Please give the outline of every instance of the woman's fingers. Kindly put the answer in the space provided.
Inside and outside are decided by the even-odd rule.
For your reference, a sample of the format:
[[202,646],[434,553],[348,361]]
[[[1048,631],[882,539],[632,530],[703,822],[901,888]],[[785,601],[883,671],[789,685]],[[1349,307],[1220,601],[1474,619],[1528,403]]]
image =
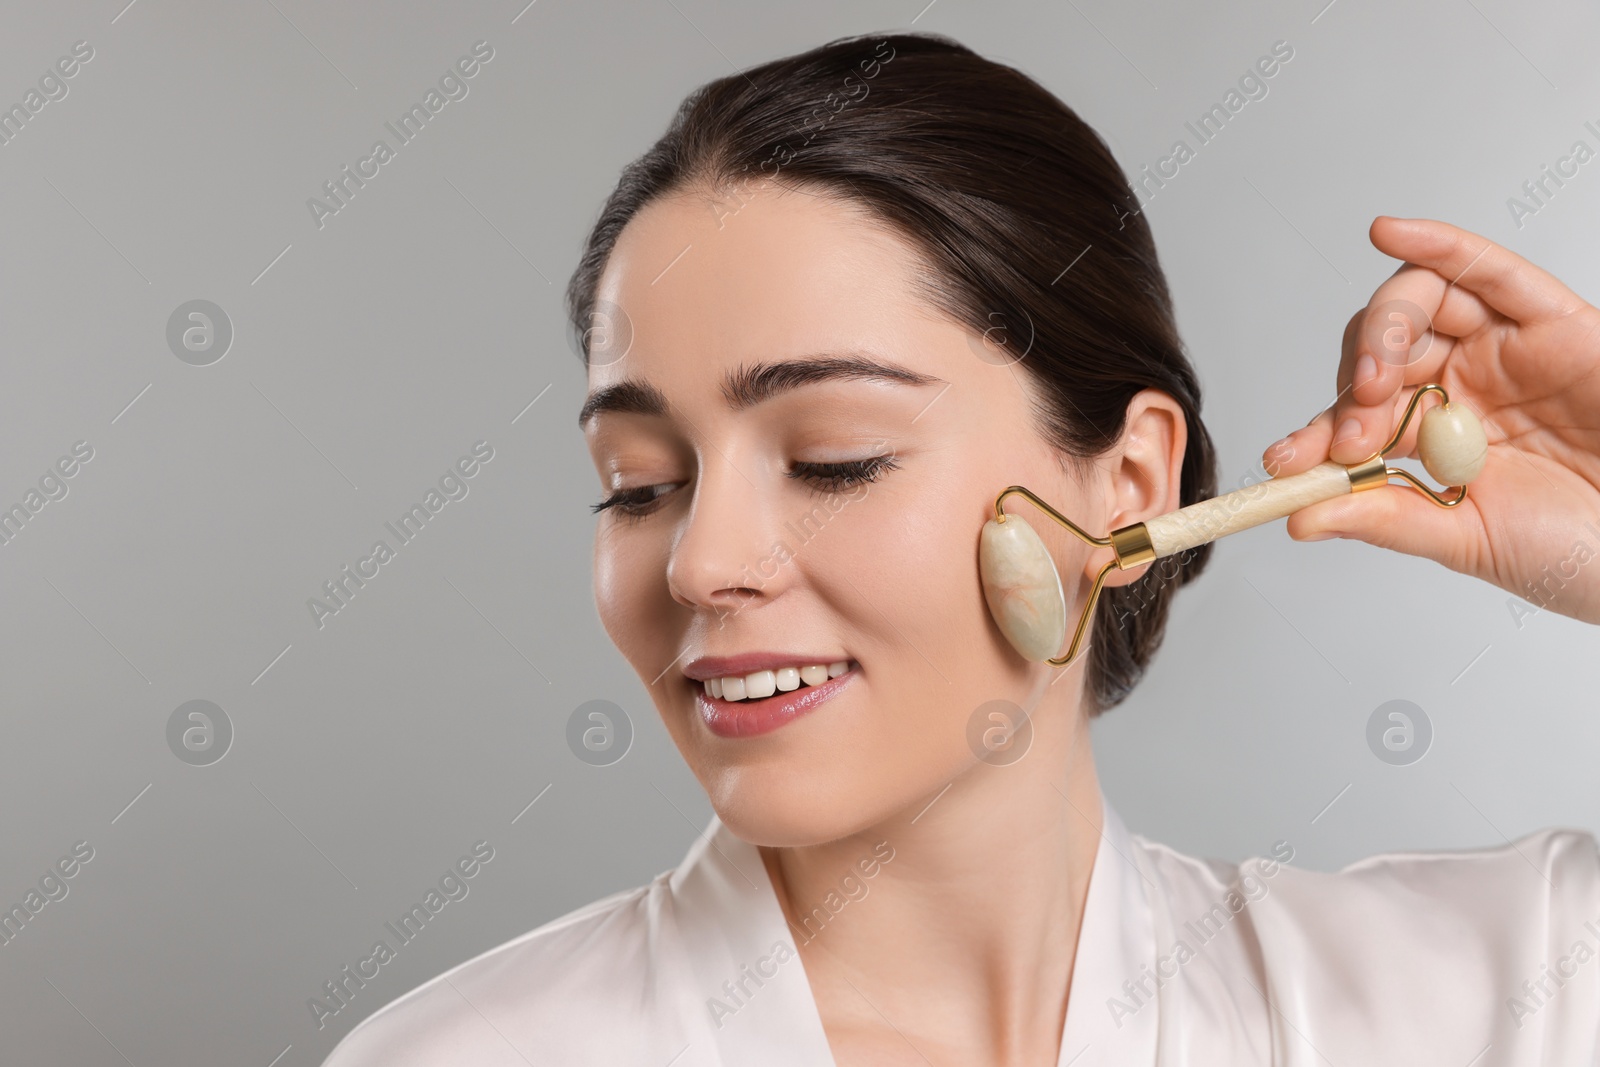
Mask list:
[[1356,463],[1382,446],[1393,429],[1391,403],[1403,388],[1441,379],[1447,359],[1459,348],[1457,338],[1474,336],[1502,316],[1518,323],[1554,319],[1584,306],[1583,301],[1548,273],[1481,236],[1439,221],[1378,217],[1369,234],[1378,249],[1405,262],[1373,295],[1352,338],[1349,332],[1338,376],[1330,458],[1343,463]]
[[[1344,462],[1336,456],[1330,456],[1340,414],[1331,406],[1306,425],[1265,449],[1262,458],[1263,468],[1270,477],[1279,477],[1300,473],[1330,458]],[[1374,446],[1349,463],[1366,459],[1388,441],[1416,390],[1407,388],[1398,392],[1385,404],[1372,408],[1369,418],[1385,427]],[[1425,399],[1387,458],[1391,461],[1414,456],[1422,416],[1431,402]]]
[[1292,538],[1303,541],[1340,537],[1364,541],[1373,545],[1433,560],[1463,572],[1474,565],[1473,546],[1482,542],[1481,524],[1469,501],[1456,508],[1440,508],[1409,487],[1391,485],[1341,496],[1309,506],[1289,516],[1286,529]]
[[1584,301],[1548,272],[1481,236],[1440,221],[1379,216],[1368,231],[1373,245],[1389,256],[1436,271],[1451,283],[1478,295],[1492,308],[1511,319],[1525,323],[1559,318],[1584,306]]
[[1268,475],[1275,478],[1301,473],[1326,459],[1328,441],[1331,435],[1331,413],[1325,410],[1304,427],[1291,433],[1265,450],[1262,457],[1263,468]]
[[[1333,404],[1313,422],[1266,449],[1261,462],[1274,477],[1302,472],[1327,458],[1347,465],[1362,461],[1386,444],[1417,385],[1449,379],[1446,387],[1456,391],[1466,366],[1452,368],[1449,361],[1464,359],[1462,338],[1470,338],[1474,359],[1487,358],[1495,342],[1478,354],[1486,332],[1498,327],[1559,318],[1587,305],[1553,276],[1485,238],[1442,222],[1381,216],[1373,222],[1370,235],[1376,248],[1404,262],[1345,326]],[[1390,454],[1390,458],[1412,455],[1421,412]],[[1331,505],[1315,514],[1361,514]],[[1473,397],[1452,398],[1473,404]]]
[[1358,313],[1354,330],[1349,332],[1338,377],[1339,394],[1333,406],[1334,429],[1330,444],[1330,458],[1343,463],[1356,463],[1379,449],[1393,432],[1395,400],[1409,392],[1405,387],[1437,380],[1456,345],[1455,337],[1438,329],[1436,318],[1447,296],[1448,284],[1433,270],[1406,264],[1377,289],[1367,307]]
[[1389,400],[1402,385],[1418,377],[1436,375],[1441,362],[1435,343],[1435,318],[1448,286],[1436,272],[1405,263],[1374,292],[1366,307],[1356,314],[1355,329],[1349,333],[1337,379],[1342,399],[1347,396],[1361,406],[1377,406]]

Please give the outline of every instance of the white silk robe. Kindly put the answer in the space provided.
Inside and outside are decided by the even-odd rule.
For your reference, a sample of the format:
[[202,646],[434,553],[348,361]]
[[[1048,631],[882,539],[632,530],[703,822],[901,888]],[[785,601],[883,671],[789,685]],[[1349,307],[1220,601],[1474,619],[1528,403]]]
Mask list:
[[[1110,805],[1091,877],[1057,1067],[1207,1065],[1520,1067],[1600,1064],[1600,854],[1592,834],[1547,829],[1491,850],[1376,855],[1335,873],[1310,872],[1265,859],[1236,864],[1197,860],[1128,832]],[[715,817],[678,867],[637,888],[604,898],[469,960],[382,1008],[343,1038],[323,1067],[568,1067],[831,1067],[834,1062],[800,959],[756,847],[736,838]]]

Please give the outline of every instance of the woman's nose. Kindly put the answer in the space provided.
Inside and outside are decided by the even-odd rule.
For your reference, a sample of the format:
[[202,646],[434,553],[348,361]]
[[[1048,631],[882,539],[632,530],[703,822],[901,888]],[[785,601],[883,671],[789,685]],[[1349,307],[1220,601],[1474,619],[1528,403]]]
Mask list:
[[778,486],[770,486],[758,470],[740,471],[730,459],[718,458],[704,468],[694,487],[694,498],[667,564],[667,579],[673,598],[686,606],[718,612],[719,618],[775,597],[789,580],[784,561],[787,557],[776,527]]

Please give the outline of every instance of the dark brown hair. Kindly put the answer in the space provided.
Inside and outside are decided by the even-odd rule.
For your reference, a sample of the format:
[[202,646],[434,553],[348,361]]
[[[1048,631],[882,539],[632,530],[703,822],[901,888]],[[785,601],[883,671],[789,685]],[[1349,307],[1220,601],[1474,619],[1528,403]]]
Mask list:
[[[1035,80],[939,34],[893,33],[845,38],[709,82],[684,99],[662,138],[626,168],[602,209],[566,292],[568,313],[586,360],[598,280],[622,227],[651,200],[697,188],[736,192],[773,178],[850,201],[921,249],[930,271],[923,285],[932,304],[974,333],[974,353],[1002,353],[1034,376],[1042,431],[1068,458],[1087,463],[1120,439],[1130,398],[1145,387],[1166,392],[1182,406],[1189,433],[1179,493],[1185,505],[1215,494],[1214,448],[1200,417],[1200,388],[1176,331],[1171,300],[1148,227],[1119,165],[1096,132]],[[1141,677],[1163,634],[1172,594],[1200,572],[1210,553],[1207,547],[1160,562],[1129,586],[1104,591],[1094,620],[1087,687],[1094,715],[1119,703]]]

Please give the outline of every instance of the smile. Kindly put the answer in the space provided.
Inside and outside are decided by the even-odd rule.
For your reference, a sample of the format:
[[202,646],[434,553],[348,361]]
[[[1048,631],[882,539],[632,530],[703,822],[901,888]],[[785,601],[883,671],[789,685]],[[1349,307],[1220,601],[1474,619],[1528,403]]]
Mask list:
[[684,671],[694,686],[697,708],[710,732],[722,737],[747,737],[767,733],[820,706],[853,680],[860,666],[850,659],[808,663],[802,661],[772,662],[780,658],[765,653],[724,659],[703,659],[692,662]]

